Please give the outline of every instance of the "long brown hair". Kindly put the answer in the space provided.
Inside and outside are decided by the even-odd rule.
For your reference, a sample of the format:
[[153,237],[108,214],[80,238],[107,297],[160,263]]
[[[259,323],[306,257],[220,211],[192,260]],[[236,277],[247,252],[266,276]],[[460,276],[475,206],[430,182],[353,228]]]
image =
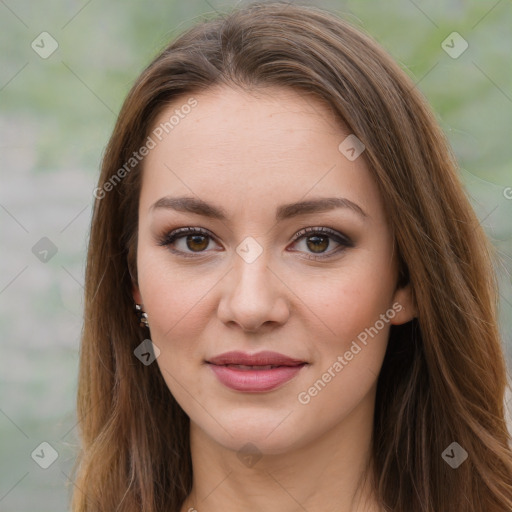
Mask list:
[[[91,228],[86,271],[84,324],[81,348],[77,406],[82,446],[74,468],[73,511],[178,512],[193,485],[189,438],[189,419],[169,391],[157,365],[141,365],[132,352],[146,337],[133,312],[132,282],[137,282],[136,261],[138,206],[143,161],[129,168],[125,165],[146,140],[159,113],[170,104],[216,85],[244,88],[288,87],[321,99],[366,147],[364,157],[380,190],[395,239],[401,270],[398,286],[411,285],[418,317],[402,326],[391,328],[388,349],[378,381],[372,454],[375,490],[384,510],[399,512],[500,512],[512,510],[512,456],[504,412],[506,370],[496,319],[497,295],[490,245],[463,191],[451,151],[426,102],[403,70],[369,37],[329,12],[313,7],[280,2],[251,4],[220,17],[201,21],[165,48],[143,72],[126,98],[104,156]],[[469,458],[454,470],[441,454],[455,442],[467,452]]]

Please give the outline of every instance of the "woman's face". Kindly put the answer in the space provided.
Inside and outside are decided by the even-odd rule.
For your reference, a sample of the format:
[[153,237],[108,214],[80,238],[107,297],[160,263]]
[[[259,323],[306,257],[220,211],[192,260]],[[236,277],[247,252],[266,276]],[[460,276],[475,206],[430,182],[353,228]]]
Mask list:
[[[369,427],[373,413],[376,382],[385,353],[390,325],[404,323],[414,316],[408,288],[396,290],[397,268],[391,233],[386,221],[382,201],[362,156],[357,156],[362,147],[336,124],[332,113],[319,101],[288,89],[276,88],[254,94],[222,87],[177,100],[159,116],[154,126],[144,167],[139,209],[139,230],[137,254],[138,282],[133,295],[148,314],[151,340],[161,352],[156,360],[169,389],[199,431],[226,448],[237,450],[250,441],[263,453],[279,453],[311,443],[332,428],[351,428],[356,436]],[[268,350],[292,359],[243,360],[238,357],[211,364],[212,358],[235,350],[250,356]],[[228,363],[245,363],[244,368],[223,365]]]

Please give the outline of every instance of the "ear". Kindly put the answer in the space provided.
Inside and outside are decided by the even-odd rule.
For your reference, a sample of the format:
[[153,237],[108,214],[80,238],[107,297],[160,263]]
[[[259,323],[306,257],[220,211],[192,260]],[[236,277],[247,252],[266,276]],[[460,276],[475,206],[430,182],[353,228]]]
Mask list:
[[137,285],[136,284],[132,284],[132,295],[135,302],[135,303],[139,304],[143,304],[142,297],[139,289]]
[[396,289],[393,298],[393,303],[392,308],[396,313],[392,320],[390,317],[390,323],[394,325],[400,325],[408,322],[417,316],[417,313],[413,298],[412,289],[410,283],[405,286]]

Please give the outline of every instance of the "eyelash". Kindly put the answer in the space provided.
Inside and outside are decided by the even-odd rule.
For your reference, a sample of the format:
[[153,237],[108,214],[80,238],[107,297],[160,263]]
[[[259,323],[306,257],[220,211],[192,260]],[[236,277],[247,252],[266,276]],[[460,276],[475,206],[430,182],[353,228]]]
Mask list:
[[[323,236],[327,235],[341,246],[326,255],[313,255],[310,252],[306,259],[316,260],[320,260],[329,258],[338,253],[343,251],[347,248],[355,246],[350,238],[336,231],[326,227],[309,227],[297,232],[294,236],[293,244],[304,238],[315,235],[319,235]],[[203,228],[191,227],[183,227],[164,234],[158,241],[158,245],[163,246],[169,246],[179,239],[183,238],[188,235],[202,235],[215,241],[215,237],[209,232]],[[206,251],[202,251],[189,253],[169,248],[171,252],[175,253],[187,258],[194,258],[199,257]]]

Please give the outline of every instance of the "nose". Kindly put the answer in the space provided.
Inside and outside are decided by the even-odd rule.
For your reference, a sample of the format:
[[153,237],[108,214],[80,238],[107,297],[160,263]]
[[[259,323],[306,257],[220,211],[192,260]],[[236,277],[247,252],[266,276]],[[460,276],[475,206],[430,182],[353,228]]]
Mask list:
[[242,258],[235,254],[233,268],[224,278],[224,286],[221,299],[218,308],[218,315],[221,321],[227,324],[236,324],[246,332],[258,332],[265,326],[276,326],[284,324],[290,316],[290,306],[286,286],[275,272],[268,266],[268,262],[264,255],[249,263]]

